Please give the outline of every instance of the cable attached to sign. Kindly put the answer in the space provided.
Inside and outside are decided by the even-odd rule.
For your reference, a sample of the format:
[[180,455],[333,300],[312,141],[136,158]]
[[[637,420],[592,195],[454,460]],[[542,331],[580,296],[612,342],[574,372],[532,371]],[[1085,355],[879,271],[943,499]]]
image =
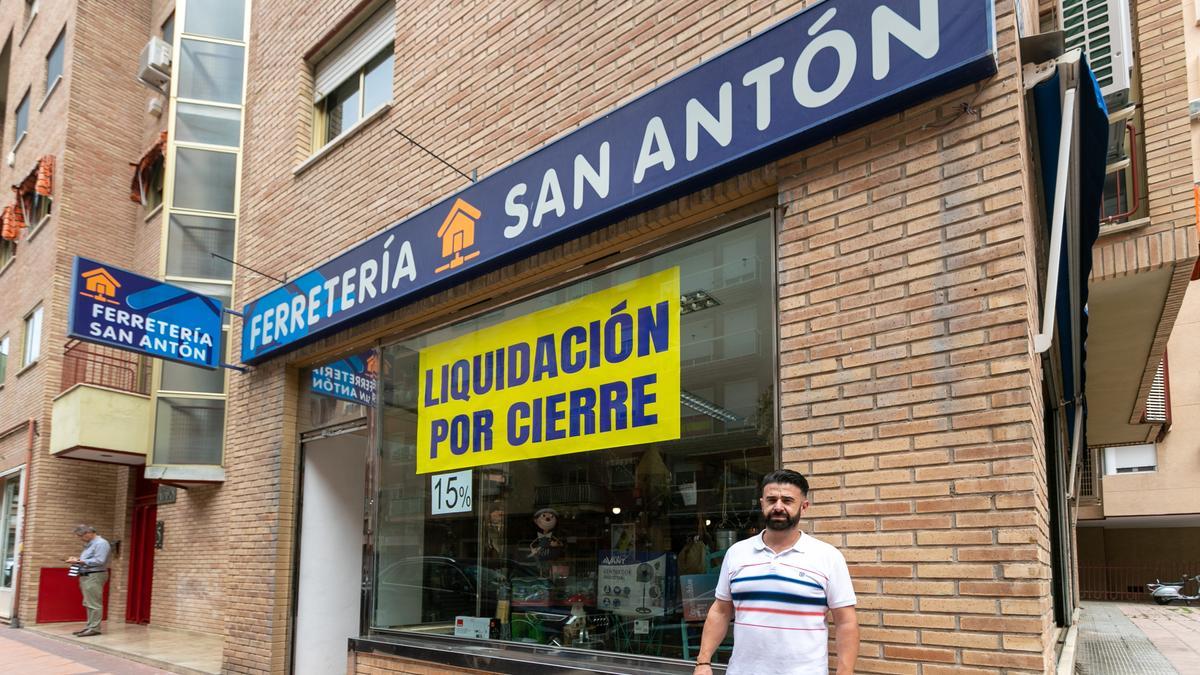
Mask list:
[[217,258],[230,263],[234,265],[245,269],[254,273],[281,284],[287,284],[287,278],[286,273],[282,279],[280,279],[260,271],[229,258],[214,252],[210,252],[210,256]]
[[414,139],[398,129],[394,129],[393,131],[420,149],[436,159],[457,173],[473,183],[477,182],[477,169],[473,169],[471,175],[468,175],[454,166],[444,159],[419,143]]

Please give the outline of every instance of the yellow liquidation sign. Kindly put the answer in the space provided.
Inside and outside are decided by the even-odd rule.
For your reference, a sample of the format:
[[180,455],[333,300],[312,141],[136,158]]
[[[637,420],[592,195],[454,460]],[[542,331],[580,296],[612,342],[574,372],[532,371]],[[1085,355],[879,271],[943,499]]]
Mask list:
[[420,384],[417,443],[417,473],[422,474],[680,438],[679,271],[676,267],[420,350],[419,358]]

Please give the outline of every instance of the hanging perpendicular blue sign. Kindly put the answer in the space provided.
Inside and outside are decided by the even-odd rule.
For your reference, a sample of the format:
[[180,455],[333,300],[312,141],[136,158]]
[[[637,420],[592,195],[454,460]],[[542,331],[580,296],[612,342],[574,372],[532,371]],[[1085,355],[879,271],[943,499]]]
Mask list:
[[96,343],[194,366],[212,369],[219,367],[222,348],[222,303],[217,299],[174,285],[136,274],[108,264],[77,256],[74,260],[67,336],[88,342]]

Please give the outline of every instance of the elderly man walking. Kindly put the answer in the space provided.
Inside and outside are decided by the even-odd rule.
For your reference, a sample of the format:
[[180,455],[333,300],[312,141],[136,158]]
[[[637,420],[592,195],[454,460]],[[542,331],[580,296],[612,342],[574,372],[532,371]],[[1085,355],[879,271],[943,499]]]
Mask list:
[[80,538],[85,547],[79,556],[68,558],[66,562],[78,565],[79,581],[83,599],[82,603],[87,612],[87,622],[85,627],[73,634],[80,637],[99,635],[103,610],[103,590],[108,577],[108,567],[111,548],[107,540],[97,534],[94,527],[87,525],[79,525],[74,530],[74,534]]

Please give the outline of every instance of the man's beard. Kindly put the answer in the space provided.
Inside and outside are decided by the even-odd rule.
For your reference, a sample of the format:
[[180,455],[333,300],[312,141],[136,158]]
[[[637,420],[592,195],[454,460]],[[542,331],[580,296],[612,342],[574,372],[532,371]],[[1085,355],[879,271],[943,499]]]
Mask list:
[[794,519],[791,515],[785,513],[782,518],[776,518],[774,514],[768,516],[766,520],[766,525],[768,529],[779,531],[783,531],[795,529],[799,520],[798,514]]

